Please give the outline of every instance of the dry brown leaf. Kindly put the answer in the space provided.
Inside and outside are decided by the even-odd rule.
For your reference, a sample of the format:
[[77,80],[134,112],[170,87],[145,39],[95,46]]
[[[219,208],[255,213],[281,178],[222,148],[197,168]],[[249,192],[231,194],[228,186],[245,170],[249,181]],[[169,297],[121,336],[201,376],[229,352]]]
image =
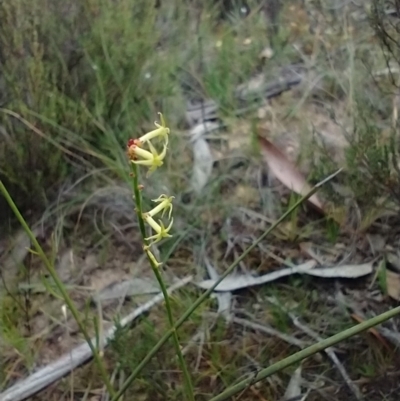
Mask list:
[[400,301],[400,274],[392,271],[388,269],[386,269],[386,276],[387,292],[390,297],[396,300]]
[[[311,186],[306,181],[303,175],[298,170],[275,145],[265,138],[260,136],[258,137],[262,150],[262,155],[270,170],[281,183],[291,190],[300,195],[305,195],[311,190]],[[307,200],[311,203],[320,211],[324,212],[324,207],[315,193]]]

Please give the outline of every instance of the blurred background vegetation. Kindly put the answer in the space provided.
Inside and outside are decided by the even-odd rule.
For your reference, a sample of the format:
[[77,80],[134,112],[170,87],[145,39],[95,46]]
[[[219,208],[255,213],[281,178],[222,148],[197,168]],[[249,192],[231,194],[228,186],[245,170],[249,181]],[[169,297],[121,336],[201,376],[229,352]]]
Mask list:
[[[243,58],[241,47],[235,45],[235,37],[245,37],[250,27],[241,18],[248,12],[247,5],[237,8],[217,2],[150,2],[145,0],[125,1],[71,1],[59,3],[45,0],[34,2],[19,0],[15,2],[2,2],[0,6],[1,30],[0,36],[1,88],[1,126],[0,171],[1,177],[25,213],[42,212],[68,182],[92,169],[104,167],[105,159],[112,163],[124,160],[122,155],[127,138],[138,133],[153,120],[158,110],[162,110],[173,126],[184,124],[187,95],[216,97],[224,105],[232,105],[233,91],[236,85],[255,70],[254,58],[267,42],[264,35],[253,38],[253,42]],[[217,52],[214,45],[216,30],[224,42]],[[252,28],[264,25],[262,14],[254,19]],[[229,15],[237,20],[229,23],[220,19]],[[3,223],[7,208],[2,205]],[[120,173],[114,164],[111,173]]]

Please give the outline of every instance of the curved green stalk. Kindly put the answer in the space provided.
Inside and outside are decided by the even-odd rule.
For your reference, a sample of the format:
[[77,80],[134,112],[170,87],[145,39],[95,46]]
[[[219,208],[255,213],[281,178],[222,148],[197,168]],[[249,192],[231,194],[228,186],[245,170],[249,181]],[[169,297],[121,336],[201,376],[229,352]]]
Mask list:
[[[184,377],[185,389],[187,396],[190,401],[195,401],[194,392],[191,377],[181,350],[179,339],[175,326],[175,323],[173,318],[172,309],[168,292],[159,269],[154,260],[145,252],[154,273],[162,291],[165,303],[169,324],[172,331],[172,335],[176,352]],[[139,186],[138,173],[138,167],[133,163],[131,163],[132,179],[132,185],[136,203],[136,211],[139,223],[139,226],[144,245],[148,245],[148,241],[146,239],[146,234],[144,221],[142,215],[143,212],[141,194]],[[116,396],[112,399],[117,399],[121,396]],[[132,380],[138,376],[136,375]]]
[[284,369],[332,346],[340,342],[360,333],[380,324],[400,314],[400,307],[395,308],[343,331],[324,340],[310,346],[262,370],[255,376],[245,379],[216,396],[210,399],[209,401],[222,401],[227,399],[257,382],[262,380]]
[[81,320],[78,311],[68,293],[64,285],[60,279],[53,265],[50,261],[27,223],[1,180],[0,181],[0,191],[4,196],[13,212],[34,246],[38,255],[44,264],[48,272],[52,278],[64,301],[70,310],[72,315],[77,323],[80,331],[83,335],[93,355],[94,360],[101,374],[103,380],[108,392],[112,397],[116,393],[111,383],[101,358],[98,351],[92,342],[90,337]]

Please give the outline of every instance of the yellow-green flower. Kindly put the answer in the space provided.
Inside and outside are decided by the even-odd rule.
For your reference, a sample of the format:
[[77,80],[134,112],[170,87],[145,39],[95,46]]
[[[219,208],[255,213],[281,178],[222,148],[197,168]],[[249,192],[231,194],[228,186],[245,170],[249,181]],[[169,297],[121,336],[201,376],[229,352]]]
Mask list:
[[154,130],[147,133],[139,138],[140,143],[144,143],[148,142],[153,139],[158,137],[164,139],[165,146],[166,145],[168,145],[168,136],[170,132],[169,128],[167,127],[166,126],[164,118],[162,114],[163,113],[158,113],[160,116],[161,125],[156,122],[154,124],[156,125],[157,129]]
[[147,254],[147,255],[153,264],[154,265],[157,267],[161,266],[162,264],[162,263],[158,261],[152,252],[146,247],[145,245],[144,250]]
[[163,161],[165,157],[168,145],[164,144],[163,149],[159,154],[150,141],[148,143],[150,151],[144,149],[138,144],[138,140],[133,140],[130,144],[128,148],[128,154],[132,162],[139,165],[143,165],[149,167],[149,173],[153,172],[159,167],[163,165]]
[[167,210],[169,211],[168,216],[169,219],[171,219],[172,210],[173,208],[172,201],[174,198],[173,196],[169,197],[164,194],[161,194],[157,199],[151,200],[154,202],[158,202],[159,204],[151,210],[148,212],[146,214],[152,217],[161,212],[162,212],[162,216],[163,218],[164,214]]
[[155,232],[156,234],[145,239],[148,241],[153,241],[152,243],[148,245],[148,247],[160,241],[164,238],[173,237],[169,233],[172,227],[173,223],[173,219],[171,219],[170,224],[166,228],[163,223],[160,219],[158,224],[148,213],[144,213],[143,218],[150,226]]
[[[168,127],[167,128],[162,114],[159,112],[161,123],[161,125],[155,122],[157,129],[149,132],[137,139],[130,139],[128,142],[128,156],[132,163],[149,167],[149,174],[162,165],[166,154],[168,143],[168,136],[170,131]],[[151,141],[157,138],[164,139],[162,151],[159,154]],[[146,143],[148,146],[149,150],[142,148]]]

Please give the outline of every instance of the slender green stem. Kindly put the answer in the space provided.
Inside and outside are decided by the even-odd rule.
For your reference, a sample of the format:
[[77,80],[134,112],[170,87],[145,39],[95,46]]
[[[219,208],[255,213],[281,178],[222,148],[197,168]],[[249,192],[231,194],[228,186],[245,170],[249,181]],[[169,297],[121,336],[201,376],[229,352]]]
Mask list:
[[139,182],[138,171],[136,164],[130,162],[131,168],[131,172],[132,180],[131,180],[136,206],[136,211],[138,219],[140,232],[143,239],[144,244],[147,245],[148,243],[146,239],[147,235],[146,234],[145,224],[142,215],[142,202],[141,191],[139,186]]
[[209,401],[221,401],[229,398],[257,382],[262,380],[288,367],[289,366],[299,362],[340,342],[382,323],[400,314],[400,306],[393,309],[341,332],[324,340],[310,346],[260,371],[257,375],[246,379],[227,389]]
[[166,308],[168,316],[169,323],[173,331],[172,335],[176,351],[181,368],[183,373],[186,390],[187,395],[189,400],[194,401],[194,391],[191,377],[181,349],[178,334],[175,328],[174,324],[175,324],[172,313],[172,308],[170,302],[169,295],[166,287],[161,275],[158,267],[153,265],[151,261],[154,273],[160,285],[165,301]]
[[211,287],[203,293],[181,317],[175,324],[159,341],[145,357],[127,379],[112,400],[113,401],[117,401],[124,393],[133,381],[147,364],[173,334],[209,296],[214,290],[251,251],[263,240],[280,224],[299,206],[316,192],[323,183],[327,182],[328,178],[321,183],[316,185],[309,193],[302,197],[295,203],[269,228],[256,240],[237,258]]
[[[159,268],[149,256],[148,259],[162,291],[165,303],[168,319],[170,326],[173,331],[172,335],[176,352],[184,377],[185,388],[187,396],[190,401],[195,401],[194,392],[191,377],[180,346],[179,339],[176,329],[174,327],[174,322],[169,295],[161,274]],[[138,170],[135,164],[131,162],[132,176],[132,184],[134,195],[135,195],[136,209],[140,229],[144,244],[148,246],[148,242],[146,239],[145,224],[142,216],[143,215],[141,193],[139,187]],[[147,251],[146,254],[148,256]]]
[[92,342],[90,337],[79,316],[79,313],[68,293],[65,286],[60,279],[53,265],[50,261],[27,223],[4,185],[0,179],[0,191],[4,196],[10,207],[28,236],[35,248],[39,256],[43,262],[48,272],[52,278],[64,301],[70,310],[77,323],[79,328],[90,348],[95,362],[101,374],[106,387],[111,396],[114,396],[115,392],[98,351]]

